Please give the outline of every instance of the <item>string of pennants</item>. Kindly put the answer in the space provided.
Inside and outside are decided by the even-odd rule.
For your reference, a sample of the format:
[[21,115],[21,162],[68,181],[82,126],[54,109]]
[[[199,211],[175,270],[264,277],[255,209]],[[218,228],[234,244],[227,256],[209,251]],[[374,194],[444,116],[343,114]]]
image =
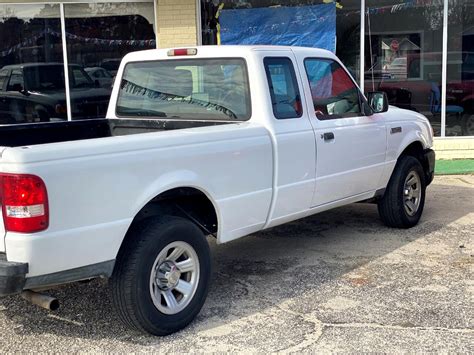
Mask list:
[[380,7],[368,7],[366,12],[370,15],[374,14],[393,13],[421,6],[436,6],[437,4],[433,4],[433,0],[410,0],[406,2],[401,4],[399,4]]
[[[154,39],[146,40],[114,40],[95,38],[84,37],[75,35],[74,34],[66,33],[66,38],[69,39],[82,42],[88,44],[95,44],[111,46],[121,46],[125,45],[129,46],[146,47],[156,47],[156,42]],[[57,37],[61,37],[61,33],[53,30],[48,27],[44,32],[35,36],[29,38],[20,43],[0,52],[0,57],[4,57],[11,54],[16,51],[24,47],[28,47],[36,44],[37,40],[43,37],[47,34]]]

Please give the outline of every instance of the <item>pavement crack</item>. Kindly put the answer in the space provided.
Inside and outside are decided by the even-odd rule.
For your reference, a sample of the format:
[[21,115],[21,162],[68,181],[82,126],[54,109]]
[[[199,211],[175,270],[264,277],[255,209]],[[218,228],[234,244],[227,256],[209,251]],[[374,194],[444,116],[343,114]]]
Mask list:
[[314,328],[314,332],[308,333],[304,335],[304,340],[293,346],[282,349],[278,352],[293,353],[300,352],[316,344],[320,339],[323,333],[324,327],[323,323],[316,317],[314,315],[301,313],[294,311],[289,308],[289,300],[279,304],[275,304],[275,307],[284,312],[300,318],[309,323],[313,324]]
[[387,325],[376,323],[322,323],[324,327],[343,328],[369,328],[380,329],[403,330],[409,330],[434,331],[444,331],[457,333],[470,334],[474,334],[474,329],[464,328],[458,328],[436,327],[410,326],[396,325]]

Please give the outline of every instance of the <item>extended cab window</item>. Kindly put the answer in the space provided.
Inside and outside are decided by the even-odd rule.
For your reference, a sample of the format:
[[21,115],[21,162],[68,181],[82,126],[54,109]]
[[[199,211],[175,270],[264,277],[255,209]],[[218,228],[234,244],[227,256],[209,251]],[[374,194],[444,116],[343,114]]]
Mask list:
[[181,119],[226,120],[248,120],[251,115],[250,95],[246,65],[243,59],[193,59],[135,62],[126,65],[120,87],[116,110],[116,115],[124,117],[163,117]]
[[274,115],[277,119],[284,119],[301,117],[302,113],[302,105],[293,65],[290,59],[286,57],[268,57],[264,59],[265,69],[271,96],[272,104]]
[[336,62],[330,59],[306,59],[304,63],[311,90],[312,99],[316,116],[320,119],[328,119],[350,117],[360,116],[361,112],[359,91],[345,70]]

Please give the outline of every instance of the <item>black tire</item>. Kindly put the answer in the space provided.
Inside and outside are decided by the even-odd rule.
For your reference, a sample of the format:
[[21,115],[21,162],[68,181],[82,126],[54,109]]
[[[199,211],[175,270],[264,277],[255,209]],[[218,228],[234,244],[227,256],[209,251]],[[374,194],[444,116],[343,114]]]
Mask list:
[[[180,217],[168,216],[150,218],[140,222],[138,226],[133,227],[128,233],[125,241],[119,252],[113,274],[109,283],[113,302],[122,321],[129,327],[155,335],[166,335],[177,331],[188,325],[199,312],[205,301],[208,292],[211,275],[211,258],[209,246],[205,236],[197,226],[188,220]],[[188,305],[177,314],[167,314],[160,312],[153,302],[150,292],[150,277],[155,260],[161,251],[171,243],[180,241],[187,243],[195,250],[199,263],[199,274],[197,288]]]
[[[425,199],[426,186],[425,177],[422,166],[418,159],[411,156],[402,156],[398,160],[382,199],[378,203],[378,208],[379,214],[382,220],[387,226],[397,228],[409,228],[415,226],[420,219],[423,211]],[[419,206],[415,213],[412,215],[406,211],[405,206],[404,187],[405,181],[411,172],[415,172],[419,176],[421,194],[419,198]]]

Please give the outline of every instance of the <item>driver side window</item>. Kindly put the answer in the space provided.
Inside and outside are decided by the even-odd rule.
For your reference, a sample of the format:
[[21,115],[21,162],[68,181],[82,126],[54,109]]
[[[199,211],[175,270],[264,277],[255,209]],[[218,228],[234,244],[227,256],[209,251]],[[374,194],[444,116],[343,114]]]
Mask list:
[[318,119],[332,119],[361,116],[361,111],[359,91],[343,67],[333,60],[329,59],[320,59],[313,58],[304,60],[306,73],[309,81],[314,108],[316,115]]

